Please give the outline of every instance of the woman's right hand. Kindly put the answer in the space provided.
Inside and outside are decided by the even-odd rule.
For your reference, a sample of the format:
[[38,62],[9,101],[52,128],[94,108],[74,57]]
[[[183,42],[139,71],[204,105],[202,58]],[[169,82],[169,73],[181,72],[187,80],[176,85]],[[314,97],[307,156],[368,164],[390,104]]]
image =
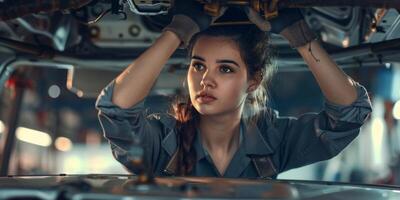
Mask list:
[[[183,44],[183,47],[187,47],[189,42],[193,35],[200,31],[207,29],[215,19],[211,16],[204,12],[203,6],[195,0],[175,0],[172,11],[174,15],[170,24],[164,28],[164,31],[170,31],[175,33],[181,40]],[[222,8],[222,13],[224,10]]]

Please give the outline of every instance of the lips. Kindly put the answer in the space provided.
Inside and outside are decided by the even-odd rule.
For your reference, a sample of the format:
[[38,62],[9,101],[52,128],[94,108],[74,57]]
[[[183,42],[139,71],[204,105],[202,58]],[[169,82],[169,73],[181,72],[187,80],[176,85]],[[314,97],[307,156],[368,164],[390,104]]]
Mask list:
[[201,92],[200,94],[196,95],[196,98],[199,103],[202,103],[207,104],[212,102],[216,100],[217,98],[210,94],[205,92]]

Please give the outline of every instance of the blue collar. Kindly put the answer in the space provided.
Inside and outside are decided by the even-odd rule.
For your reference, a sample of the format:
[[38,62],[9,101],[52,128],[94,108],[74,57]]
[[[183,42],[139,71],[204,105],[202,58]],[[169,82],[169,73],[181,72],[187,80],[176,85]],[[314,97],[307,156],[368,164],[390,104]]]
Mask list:
[[[196,129],[196,137],[194,143],[196,152],[197,160],[197,161],[200,160],[206,156],[210,155],[209,154],[207,150],[206,150],[202,144],[200,129]],[[239,147],[242,143],[243,139],[243,132],[244,132],[242,123],[240,123]]]
[[[244,148],[245,155],[265,155],[272,154],[274,151],[270,144],[266,140],[266,139],[262,134],[257,126],[251,124],[247,125],[242,120],[240,124],[240,143],[239,148]],[[198,161],[204,158],[208,155],[208,153],[202,144],[201,139],[200,131],[198,129],[194,143],[196,152],[197,160]],[[276,129],[268,128],[264,128],[268,131],[264,134],[268,133],[269,136],[276,137],[278,133]]]
[[[242,119],[241,123],[240,128],[240,144],[239,148],[243,148],[247,155],[266,155],[271,154],[275,151],[273,147],[277,145],[276,142],[280,136],[278,131],[274,127],[258,127],[257,125],[250,123],[246,124]],[[162,141],[162,146],[167,152],[171,157],[175,153],[178,147],[176,129],[172,130],[167,130],[169,131]],[[194,143],[196,152],[198,159],[204,158],[205,154],[204,149],[201,143],[201,139],[197,133]],[[261,133],[259,128],[263,131]]]

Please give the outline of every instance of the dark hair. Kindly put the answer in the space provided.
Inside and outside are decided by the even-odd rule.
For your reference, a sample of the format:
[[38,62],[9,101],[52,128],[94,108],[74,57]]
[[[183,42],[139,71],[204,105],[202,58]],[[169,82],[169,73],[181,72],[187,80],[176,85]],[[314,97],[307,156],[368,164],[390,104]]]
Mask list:
[[[266,87],[272,76],[274,69],[272,62],[272,54],[271,47],[269,43],[269,34],[260,30],[253,25],[247,25],[243,26],[214,26],[196,34],[192,39],[188,48],[188,55],[191,56],[194,45],[199,38],[203,36],[224,37],[231,39],[237,43],[240,50],[240,54],[246,64],[249,78],[254,78],[260,82],[260,87],[255,91],[248,95],[245,108],[242,117],[248,122],[254,123],[257,119],[259,111],[264,107],[268,99]],[[196,159],[196,153],[192,144],[196,134],[197,120],[200,114],[197,111],[192,105],[189,97],[185,97],[183,102],[176,102],[173,107],[174,109],[173,113],[177,121],[177,128],[179,136],[179,163],[180,168],[179,171],[180,175],[188,175],[193,169]]]

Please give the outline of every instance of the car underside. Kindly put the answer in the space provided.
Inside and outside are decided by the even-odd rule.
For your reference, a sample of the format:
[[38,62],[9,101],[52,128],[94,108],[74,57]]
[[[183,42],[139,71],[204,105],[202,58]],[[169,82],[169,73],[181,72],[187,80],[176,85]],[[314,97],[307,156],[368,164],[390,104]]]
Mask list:
[[[143,181],[143,176],[100,174],[73,175],[59,174],[43,177],[21,176],[10,176],[10,169],[19,116],[26,125],[31,120],[23,116],[22,95],[24,90],[33,90],[38,93],[47,89],[51,81],[40,83],[41,79],[58,80],[57,84],[64,84],[68,90],[81,99],[90,99],[90,104],[76,106],[75,110],[81,110],[89,105],[93,114],[95,99],[103,88],[143,52],[152,45],[172,19],[175,0],[0,0],[0,84],[5,87],[0,89],[0,93],[11,89],[12,97],[0,106],[0,115],[4,115],[5,110],[10,110],[7,134],[3,134],[0,153],[1,163],[0,176],[9,176],[0,178],[0,198],[67,199],[113,199],[139,197],[154,199],[165,197],[172,199],[185,198],[219,199],[242,198],[322,199],[329,198],[348,199],[375,199],[379,198],[398,199],[399,186],[354,185],[341,183],[262,180],[245,180],[181,177],[174,178],[146,177],[155,182]],[[213,26],[238,25],[251,24],[242,8],[249,5],[267,20],[279,16],[280,9],[289,8],[299,8],[307,23],[316,34],[320,42],[339,66],[345,70],[370,68],[379,69],[387,69],[400,62],[400,1],[395,0],[209,0],[193,0],[202,4],[205,12],[213,16],[217,15],[221,9],[228,8],[223,16],[214,22]],[[181,93],[182,83],[185,80],[188,62],[186,49],[178,49],[164,67],[151,93],[158,100],[160,94],[175,95]],[[308,69],[299,53],[279,34],[271,34],[270,42],[276,52],[276,65],[279,72],[304,72]],[[304,83],[296,94],[305,93],[303,99],[313,106],[323,97],[314,91],[306,87],[309,82]],[[68,72],[66,78],[37,76],[31,68],[50,69],[61,69]],[[294,87],[300,85],[294,81],[286,81],[285,77],[277,81],[276,87],[283,93],[294,93]],[[369,82],[376,71],[367,71],[360,76],[369,76],[363,80]],[[43,113],[37,112],[38,121],[51,121],[51,117],[45,118]],[[62,122],[54,120],[56,125],[42,122],[43,126],[61,126]],[[71,131],[70,138],[78,138],[80,133]],[[61,106],[55,103],[51,109],[58,110]],[[37,88],[30,83],[38,79]],[[296,99],[290,96],[292,104]],[[98,138],[102,137],[101,133],[96,133]],[[45,90],[45,100],[49,99]],[[251,187],[256,192],[250,194]],[[359,70],[353,74],[362,74]],[[78,104],[75,98],[72,104]],[[213,187],[215,193],[209,193]],[[286,104],[283,100],[277,103]],[[8,109],[3,105],[11,105]],[[84,153],[77,151],[79,155]]]
[[[100,60],[104,59],[118,61],[129,60],[135,57],[153,42],[160,32],[170,22],[173,0],[159,1],[118,1],[92,0],[70,1],[69,10],[58,4],[58,9],[48,7],[57,7],[56,1],[45,1],[31,2],[6,0],[1,4],[0,19],[0,35],[2,44],[15,54],[31,56],[85,66],[85,60]],[[258,7],[258,12],[268,18],[272,18],[279,14],[278,10],[282,7],[300,7],[309,25],[318,35],[320,39],[336,60],[344,65],[353,65],[359,63],[389,62],[396,59],[396,47],[398,47],[399,25],[398,1],[326,1],[304,0],[294,1],[234,0],[230,1],[222,0],[202,1],[207,12],[211,14],[222,7],[229,7],[223,17],[216,21],[214,25],[249,23],[240,7],[247,6]],[[280,52],[279,61],[283,64],[279,67],[290,67],[301,63],[300,57],[292,50],[287,43],[278,36],[273,36],[279,38],[271,40]],[[260,9],[271,5],[275,1],[277,5],[272,10]],[[181,58],[185,53],[177,53],[176,58]],[[117,64],[113,67],[124,67],[124,65]]]
[[[51,65],[55,64],[62,68],[75,67],[75,74],[80,69],[103,69],[109,71],[120,71],[142,52],[151,45],[171,19],[174,0],[161,1],[115,0],[93,0],[57,1],[49,0],[34,2],[6,0],[1,2],[0,19],[0,43],[2,47],[0,51],[8,58],[12,57],[12,63],[23,61],[23,65]],[[384,1],[380,0],[356,1],[280,0],[199,0],[204,6],[205,11],[212,15],[224,6],[228,8],[224,15],[216,21],[214,25],[230,25],[250,23],[241,8],[245,6],[251,6],[266,18],[272,18],[279,15],[279,9],[287,7],[296,7],[300,8],[308,24],[317,34],[319,39],[334,59],[343,67],[375,66],[398,61],[399,55],[400,17],[399,13],[400,3],[396,1]],[[299,54],[279,35],[272,35],[272,44],[278,52],[277,65],[279,70],[301,70],[306,68]],[[178,72],[185,68],[186,51],[182,49],[176,52],[170,61],[166,72]],[[178,86],[171,85],[170,89]],[[163,85],[169,84],[161,81]]]

